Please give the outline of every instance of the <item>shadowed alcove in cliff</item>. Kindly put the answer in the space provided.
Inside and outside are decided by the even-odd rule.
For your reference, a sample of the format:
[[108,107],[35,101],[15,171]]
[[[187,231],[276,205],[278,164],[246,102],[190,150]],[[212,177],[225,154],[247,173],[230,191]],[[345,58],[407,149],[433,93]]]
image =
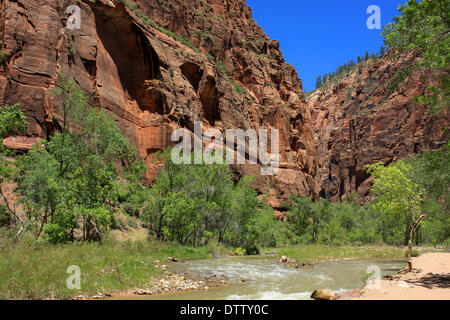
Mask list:
[[202,103],[203,111],[204,118],[208,121],[210,125],[214,126],[216,121],[220,120],[219,109],[219,95],[218,91],[216,87],[216,83],[214,77],[208,76],[200,92],[200,98]]
[[199,83],[201,79],[203,74],[203,70],[196,64],[190,62],[186,62],[180,66],[180,68],[183,74],[192,86],[196,92],[197,90],[198,92]]
[[109,9],[104,9],[101,7],[94,8],[97,32],[101,42],[113,61],[117,69],[121,85],[124,91],[131,99],[136,101],[141,110],[147,110],[153,113],[164,113],[165,98],[164,94],[158,88],[152,87],[149,91],[145,81],[148,80],[157,80],[161,78],[159,57],[143,32],[133,21],[123,8]]

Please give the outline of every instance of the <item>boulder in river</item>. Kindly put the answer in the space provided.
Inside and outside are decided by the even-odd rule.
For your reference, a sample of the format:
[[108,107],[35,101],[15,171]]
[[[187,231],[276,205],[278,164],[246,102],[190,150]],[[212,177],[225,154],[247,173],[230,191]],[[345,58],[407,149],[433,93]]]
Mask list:
[[318,289],[314,291],[311,296],[312,299],[321,300],[334,300],[336,297],[336,293],[333,292],[333,291],[326,289]]

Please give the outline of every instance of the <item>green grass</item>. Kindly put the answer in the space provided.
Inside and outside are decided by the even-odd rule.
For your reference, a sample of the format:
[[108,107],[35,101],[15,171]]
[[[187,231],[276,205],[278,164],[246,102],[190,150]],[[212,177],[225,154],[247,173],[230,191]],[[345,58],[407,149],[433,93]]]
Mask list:
[[218,70],[219,70],[226,81],[229,81],[229,79],[226,68],[225,67],[225,66],[222,61],[218,60],[220,61],[216,61],[216,66]]
[[[423,252],[418,252],[420,251],[416,249],[412,249],[411,253],[411,257],[416,257],[420,256]],[[408,256],[408,250],[406,249],[405,251],[404,249],[403,256],[407,258]],[[427,252],[426,250],[425,252]]]
[[[155,266],[154,261],[159,259],[162,264],[168,264],[168,256],[174,256],[182,260],[190,259],[209,258],[225,252],[225,248],[212,245],[201,247],[192,247],[176,245],[171,245],[155,241],[131,241],[119,242],[112,240],[106,241],[102,244],[98,243],[73,243],[55,246],[35,239],[31,236],[25,234],[19,241],[15,241],[8,237],[0,229],[0,299],[43,299],[48,298],[67,299],[81,294],[86,295],[92,295],[102,292],[112,293],[137,288],[148,288],[150,279],[160,277],[163,271]],[[81,290],[71,290],[66,287],[66,280],[70,275],[65,272],[70,265],[78,265],[81,270]]]
[[6,50],[1,49],[0,52],[0,65],[4,64],[7,60],[9,55],[8,54]]
[[241,86],[238,82],[234,81],[233,82],[234,89],[241,97],[246,93],[246,89]]
[[362,247],[354,246],[339,246],[341,247],[322,245],[298,245],[290,247],[273,249],[266,249],[262,252],[278,251],[279,257],[284,256],[296,260],[298,266],[311,264],[338,259],[387,259],[404,259],[403,248],[401,248],[390,246],[366,246]]

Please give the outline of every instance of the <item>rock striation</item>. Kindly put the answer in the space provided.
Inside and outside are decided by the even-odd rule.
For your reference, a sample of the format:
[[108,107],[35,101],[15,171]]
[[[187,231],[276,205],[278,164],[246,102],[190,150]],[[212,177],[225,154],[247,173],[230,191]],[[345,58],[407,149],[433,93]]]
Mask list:
[[[413,73],[399,90],[390,90],[389,84],[396,69],[408,66],[416,57],[412,54],[395,63],[388,55],[377,61],[362,63],[352,72],[335,82],[311,93],[305,101],[301,82],[295,69],[285,62],[277,41],[271,40],[255,22],[245,0],[79,0],[2,0],[0,4],[0,104],[20,104],[30,123],[27,137],[5,139],[5,144],[27,150],[36,137],[47,138],[61,128],[61,100],[52,94],[59,85],[61,73],[73,78],[88,95],[91,107],[103,108],[112,115],[125,135],[137,149],[148,168],[146,178],[151,183],[158,167],[154,154],[172,145],[171,136],[175,129],[184,128],[194,132],[194,121],[202,121],[203,130],[214,128],[223,132],[227,129],[278,129],[280,138],[280,169],[276,176],[260,176],[260,165],[232,165],[236,178],[248,174],[257,176],[254,186],[262,196],[268,194],[268,201],[281,218],[281,203],[291,194],[316,198],[320,195],[336,201],[353,192],[368,197],[371,181],[366,171],[366,165],[379,161],[389,163],[426,150],[437,150],[446,140],[441,129],[448,124],[449,114],[430,115],[425,107],[414,104],[413,97],[424,93],[427,84],[418,73]],[[68,20],[73,21],[66,8],[75,4],[80,8],[80,29],[67,29]]]
[[369,198],[372,179],[366,171],[369,164],[380,162],[387,164],[427,151],[439,149],[448,139],[443,130],[449,125],[450,116],[448,109],[439,115],[430,113],[427,108],[414,102],[414,97],[424,94],[426,88],[430,83],[429,76],[423,77],[420,71],[413,71],[401,86],[392,86],[394,77],[400,70],[408,68],[417,58],[414,52],[395,60],[389,53],[379,60],[369,60],[357,65],[354,69],[340,78],[309,94],[307,100],[311,110],[317,151],[318,171],[316,178],[321,187],[321,196],[335,201],[356,192],[363,200]]
[[[60,73],[72,77],[89,96],[89,102],[92,107],[102,107],[115,118],[122,131],[137,149],[148,167],[147,176],[150,183],[157,169],[154,159],[154,153],[171,145],[171,133],[177,128],[193,129],[194,121],[202,121],[204,130],[211,128],[223,130],[230,128],[252,129],[271,128],[278,129],[280,133],[281,168],[276,176],[269,177],[259,176],[259,165],[233,165],[235,175],[256,174],[255,189],[270,196],[269,202],[276,208],[291,193],[318,198],[319,187],[314,178],[316,174],[316,153],[311,126],[311,114],[302,94],[302,84],[295,69],[285,62],[277,41],[270,40],[252,18],[251,10],[243,0],[174,0],[170,1],[148,0],[96,0],[70,1],[38,0],[3,0],[0,5],[1,15],[0,26],[2,58],[0,69],[0,104],[20,103],[30,123],[28,136],[48,138],[61,127],[61,101],[51,93],[58,87]],[[67,20],[72,18],[65,10],[74,3],[80,7],[80,29],[71,30],[66,28]]]

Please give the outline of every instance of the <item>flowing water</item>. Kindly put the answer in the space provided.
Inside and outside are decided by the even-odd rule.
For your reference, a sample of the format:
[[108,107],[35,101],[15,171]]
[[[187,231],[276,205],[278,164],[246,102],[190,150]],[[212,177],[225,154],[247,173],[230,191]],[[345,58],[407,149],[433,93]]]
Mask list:
[[157,296],[143,296],[137,298],[148,299],[160,299],[175,300],[182,299],[193,300],[212,299],[229,300],[242,299],[253,300],[266,299],[270,300],[281,299],[308,299],[315,289],[328,288],[338,293],[357,288],[362,289],[365,285],[362,274],[370,266],[379,266],[382,275],[395,273],[406,265],[401,261],[353,260],[330,262],[317,264],[309,268],[297,269],[281,264],[273,257],[234,257],[223,259],[196,260],[172,264],[170,271],[187,274],[199,279],[206,279],[214,275],[218,277],[225,277],[229,279],[228,285],[201,291],[182,292]]

